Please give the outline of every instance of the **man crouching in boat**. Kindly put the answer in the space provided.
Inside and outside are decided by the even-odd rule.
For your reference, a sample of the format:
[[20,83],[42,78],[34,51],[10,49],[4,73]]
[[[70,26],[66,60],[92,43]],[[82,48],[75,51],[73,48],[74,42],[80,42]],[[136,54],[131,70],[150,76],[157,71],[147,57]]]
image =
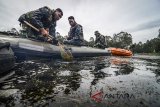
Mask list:
[[76,22],[73,16],[69,16],[71,17],[68,17],[69,24],[71,25],[70,30],[68,34],[67,40],[63,42],[65,43],[63,44],[66,44],[80,46],[85,45],[83,44],[84,42],[83,33],[83,29],[81,25],[76,23]]
[[105,49],[106,47],[105,41],[105,37],[98,32],[100,31],[95,31],[95,33],[94,33],[96,37],[95,43],[94,47]]
[[[55,35],[55,31],[56,23],[63,15],[62,9],[58,8],[56,10],[52,10],[48,7],[46,6],[41,8],[40,8],[36,10],[32,11],[29,12],[20,16],[18,20],[22,26],[22,28],[26,31],[27,35],[25,35],[29,38],[38,39],[36,40],[44,41],[48,41],[48,42],[52,41],[53,44],[57,44],[59,42],[56,39]],[[24,23],[24,21],[26,21],[30,24],[36,28],[38,28],[38,31],[37,31]],[[53,40],[49,39],[48,39],[50,34],[53,38]]]

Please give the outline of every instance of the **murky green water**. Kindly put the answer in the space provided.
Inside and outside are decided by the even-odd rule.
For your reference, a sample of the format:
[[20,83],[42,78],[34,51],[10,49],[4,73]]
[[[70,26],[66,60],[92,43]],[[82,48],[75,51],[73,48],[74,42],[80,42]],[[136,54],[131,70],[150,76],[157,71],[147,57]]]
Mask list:
[[[28,61],[22,62],[17,64],[16,68],[9,74],[4,81],[1,78],[0,88],[0,106],[22,107],[24,106],[29,107],[27,106],[46,107],[46,106],[53,107],[97,107],[101,106],[106,107],[120,107],[118,106],[125,107],[152,107],[160,107],[160,57],[156,56],[135,56],[132,58],[110,57],[103,57],[88,59],[77,59],[72,62],[54,61],[49,62],[47,61]],[[1,77],[2,78],[6,77]]]

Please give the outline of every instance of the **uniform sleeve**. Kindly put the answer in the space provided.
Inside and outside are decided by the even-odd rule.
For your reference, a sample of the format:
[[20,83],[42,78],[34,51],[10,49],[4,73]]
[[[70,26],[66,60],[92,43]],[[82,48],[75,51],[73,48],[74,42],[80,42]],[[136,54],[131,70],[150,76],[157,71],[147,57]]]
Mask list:
[[98,41],[96,37],[95,43],[96,45]]
[[32,22],[38,29],[43,28],[44,28],[42,21],[42,19],[47,19],[45,18],[49,17],[49,9],[47,7],[43,7],[33,12],[32,15],[31,20]]
[[70,30],[69,29],[67,40],[71,40],[72,38],[71,31],[71,27]]
[[83,29],[81,25],[78,25],[75,32],[75,38],[78,39],[83,40]]
[[100,39],[102,38],[99,36],[97,38],[96,36],[95,44],[102,42],[101,41]]
[[105,38],[102,34],[100,37],[100,43],[104,45],[105,43]]
[[53,37],[55,38],[56,34],[56,28],[55,30],[56,26],[56,22],[55,22],[52,24],[51,25],[49,29],[49,34]]
[[24,14],[20,16],[18,20],[19,22],[23,23],[23,21],[27,20],[25,18],[25,14]]

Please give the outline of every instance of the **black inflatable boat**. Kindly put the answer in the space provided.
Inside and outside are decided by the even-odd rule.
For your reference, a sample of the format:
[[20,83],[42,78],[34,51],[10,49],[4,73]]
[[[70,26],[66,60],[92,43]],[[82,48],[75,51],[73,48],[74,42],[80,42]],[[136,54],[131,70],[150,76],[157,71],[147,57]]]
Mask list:
[[[59,46],[56,46],[46,42],[42,42],[34,40],[33,40],[26,38],[21,38],[19,37],[17,38],[13,36],[9,36],[4,34],[0,34],[0,40],[8,41],[11,45],[11,49],[12,48],[14,53],[18,60],[19,59],[24,59],[22,60],[33,58],[43,58],[56,59],[61,58],[61,55]],[[67,48],[69,48],[74,58],[85,57],[91,57],[104,56],[108,56],[112,54],[107,50],[105,49],[100,49],[94,48],[83,46],[79,47],[73,46],[67,46]]]
[[13,68],[15,63],[15,59],[14,54],[11,48],[10,47],[10,43],[9,42],[5,42],[5,41],[0,39],[0,74],[7,72]]

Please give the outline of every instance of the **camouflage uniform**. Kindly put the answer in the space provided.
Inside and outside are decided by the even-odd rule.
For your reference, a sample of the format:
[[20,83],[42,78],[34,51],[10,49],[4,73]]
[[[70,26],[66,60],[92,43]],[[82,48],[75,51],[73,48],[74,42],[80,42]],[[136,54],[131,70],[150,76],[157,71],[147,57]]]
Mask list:
[[83,29],[81,25],[77,24],[75,26],[70,28],[70,30],[68,34],[69,36],[67,40],[68,41],[64,41],[65,44],[68,44],[80,46],[83,45],[84,38],[83,37]]
[[53,14],[54,11],[49,8],[47,6],[40,8],[34,11],[31,11],[25,14],[21,15],[19,19],[17,20],[21,22],[22,26],[24,29],[25,31],[26,29],[27,35],[30,39],[31,38],[43,40],[44,38],[42,34],[41,36],[41,33],[36,31],[30,27],[29,27],[22,22],[25,21],[26,21],[30,23],[34,26],[39,29],[42,28],[47,29],[48,27],[49,31],[49,34],[53,36],[54,37],[55,37],[55,33],[56,21],[54,21]]
[[95,45],[93,46],[104,49],[106,47],[105,42],[105,37],[99,33],[97,34],[96,35]]

